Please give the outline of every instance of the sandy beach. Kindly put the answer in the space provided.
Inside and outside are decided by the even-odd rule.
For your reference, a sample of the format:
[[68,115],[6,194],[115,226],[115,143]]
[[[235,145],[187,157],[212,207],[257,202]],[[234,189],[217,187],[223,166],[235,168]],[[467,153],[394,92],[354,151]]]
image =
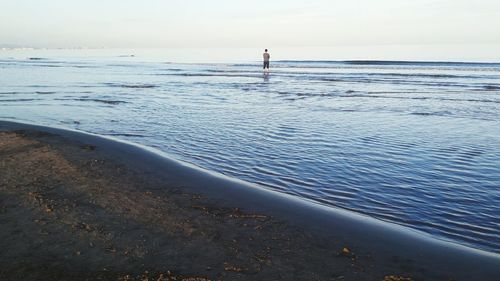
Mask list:
[[324,207],[219,175],[167,158],[153,150],[84,133],[0,121],[0,250],[0,279],[5,280],[382,280],[386,281],[433,280],[493,280],[500,275],[500,256],[437,240],[409,229],[338,209]]

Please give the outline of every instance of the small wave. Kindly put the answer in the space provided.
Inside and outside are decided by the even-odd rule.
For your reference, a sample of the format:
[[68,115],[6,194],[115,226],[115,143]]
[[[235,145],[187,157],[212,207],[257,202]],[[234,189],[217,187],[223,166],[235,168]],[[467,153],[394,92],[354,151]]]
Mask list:
[[464,69],[472,70],[472,68],[483,71],[487,70],[492,71],[498,71],[500,67],[500,63],[465,62],[454,62],[410,61],[377,61],[363,60],[341,61],[330,61],[326,60],[322,61],[320,60],[316,61],[312,60],[299,61],[289,60],[283,60],[273,62],[273,68],[297,68],[320,69],[335,69],[352,68],[356,69],[364,67],[369,68],[397,69],[404,68],[426,69],[445,68],[449,70],[466,70]]
[[28,60],[38,61],[43,60],[49,60],[47,58],[35,57],[29,57]]
[[[354,91],[346,91],[345,94],[335,95],[319,95],[322,96],[331,96],[349,98],[371,98],[390,99],[413,100],[432,100],[439,101],[462,102],[467,102],[488,103],[500,103],[500,100],[484,99],[469,99],[455,98],[433,97],[422,97],[400,96],[392,96],[373,94],[373,92],[361,93]],[[379,92],[382,94],[384,92]]]
[[106,85],[110,87],[126,88],[139,89],[144,89],[160,87],[158,85],[150,84],[128,84],[110,83],[103,83]]
[[435,61],[394,61],[372,60],[347,60],[343,61],[327,60],[280,60],[275,62],[284,63],[307,64],[335,64],[358,65],[400,65],[435,66],[496,66],[500,66],[500,63],[469,62],[449,62],[441,61],[443,62]]
[[489,91],[500,91],[500,85],[485,85],[483,88],[484,90]]
[[53,64],[32,64],[32,66],[42,67],[46,67],[55,68],[63,67],[63,65]]
[[0,102],[25,102],[30,101],[41,100],[39,99],[0,99]]
[[439,111],[437,112],[414,112],[410,113],[411,115],[426,116],[444,116],[449,115],[452,113],[448,111]]
[[[434,100],[444,101],[448,101],[465,102],[473,102],[490,103],[500,103],[500,100],[481,99],[462,99],[444,98],[435,98]],[[431,99],[430,97],[429,99]]]
[[176,72],[183,71],[183,69],[177,68],[170,68],[166,69],[162,69],[162,71],[171,71]]
[[335,78],[322,78],[319,80],[323,81],[328,82],[345,82],[346,80]]
[[81,68],[98,68],[97,66],[83,65],[68,65],[68,67]]
[[116,136],[133,137],[147,137],[147,136],[139,134],[129,133],[104,133],[103,135],[112,136]]
[[109,100],[99,99],[81,98],[59,98],[61,99],[56,99],[54,100],[66,101],[70,100],[74,101],[78,101],[95,102],[109,104],[114,105],[126,103],[129,103],[125,101],[115,100]]
[[[257,70],[244,70],[240,69],[230,70],[212,69],[207,69],[203,72],[222,74],[230,73],[243,74],[250,73],[254,74],[256,73],[261,74],[262,72],[260,69],[256,71]],[[282,71],[281,73],[283,73]]]
[[261,66],[261,64],[249,64],[242,63],[238,64],[233,64],[230,66],[237,67],[248,67]]
[[77,99],[80,101],[89,101],[102,103],[115,105],[119,104],[128,103],[125,101],[111,100],[95,99]]
[[80,121],[74,120],[72,121],[60,121],[60,123],[65,124],[69,124],[80,125],[81,123]]
[[412,115],[427,116],[429,116],[434,115],[432,113],[424,112],[414,112],[410,114]]
[[247,78],[262,78],[263,76],[261,72],[257,72],[254,74],[250,73],[246,74],[231,74],[203,73],[179,73],[161,74],[157,74],[155,75],[164,76],[174,76],[195,77],[220,77]]
[[[370,76],[391,77],[417,78],[434,78],[453,79],[458,79],[456,78],[464,79],[468,79],[483,78],[486,76],[482,75],[464,75],[442,74],[437,74],[415,73],[411,74],[405,73],[356,73],[357,75]],[[498,76],[493,76],[496,77]]]

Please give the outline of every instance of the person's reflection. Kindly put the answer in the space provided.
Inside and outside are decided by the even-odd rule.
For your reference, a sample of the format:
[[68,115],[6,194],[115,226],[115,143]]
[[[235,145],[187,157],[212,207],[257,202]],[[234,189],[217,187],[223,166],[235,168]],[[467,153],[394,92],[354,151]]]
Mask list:
[[263,78],[264,78],[264,82],[267,83],[269,82],[269,77],[270,77],[269,73],[264,73]]

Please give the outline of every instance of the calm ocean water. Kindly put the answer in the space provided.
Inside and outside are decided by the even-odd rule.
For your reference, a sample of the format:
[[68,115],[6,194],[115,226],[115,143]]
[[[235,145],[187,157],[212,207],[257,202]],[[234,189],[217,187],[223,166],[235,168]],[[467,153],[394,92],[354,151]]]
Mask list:
[[5,51],[0,53],[0,119],[60,126],[111,136],[157,148],[177,158],[224,174],[327,205],[340,207],[429,233],[439,238],[500,254],[500,64],[486,63],[431,63],[355,61],[271,61],[272,72],[268,77],[262,74],[260,62],[204,63],[172,63],[177,59],[166,57],[148,58],[119,56],[124,54],[109,54],[97,57],[86,56],[83,50],[79,56],[63,55],[55,51],[42,57]]

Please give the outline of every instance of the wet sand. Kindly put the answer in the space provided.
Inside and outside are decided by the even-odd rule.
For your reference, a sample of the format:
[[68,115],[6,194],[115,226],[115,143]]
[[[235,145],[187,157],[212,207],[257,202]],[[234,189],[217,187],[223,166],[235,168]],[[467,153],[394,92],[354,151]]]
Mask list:
[[408,229],[337,209],[328,208],[265,190],[247,183],[223,177],[171,159],[145,148],[77,132],[0,121],[0,280],[385,280],[494,280],[500,276],[500,256],[436,240]]

